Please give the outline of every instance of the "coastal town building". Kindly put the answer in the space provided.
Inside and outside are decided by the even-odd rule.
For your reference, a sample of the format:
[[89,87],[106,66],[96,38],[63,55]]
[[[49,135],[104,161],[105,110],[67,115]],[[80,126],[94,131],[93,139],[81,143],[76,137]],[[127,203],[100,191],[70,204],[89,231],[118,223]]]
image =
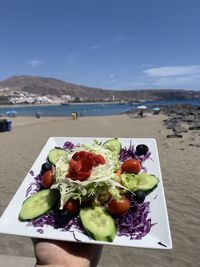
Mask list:
[[[114,96],[106,98],[96,98],[92,97],[90,98],[84,99],[81,97],[75,96],[77,97],[73,97],[70,95],[59,95],[61,96],[53,95],[45,95],[35,94],[23,91],[16,91],[11,89],[7,87],[5,88],[1,88],[0,86],[0,104],[51,104],[66,104],[74,102],[78,103],[81,102],[114,102],[115,100]],[[8,103],[2,103],[1,99],[4,99],[6,96],[7,102]]]

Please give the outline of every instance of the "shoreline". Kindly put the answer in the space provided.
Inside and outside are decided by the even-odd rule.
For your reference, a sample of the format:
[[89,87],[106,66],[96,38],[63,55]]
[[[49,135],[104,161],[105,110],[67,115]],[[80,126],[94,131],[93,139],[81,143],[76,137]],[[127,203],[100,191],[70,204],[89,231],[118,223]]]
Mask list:
[[[84,102],[76,103],[63,103],[65,104],[60,103],[44,104],[16,104],[4,105],[0,105],[0,108],[15,107],[13,108],[18,107],[33,107],[50,106],[60,106],[64,105],[63,106],[67,105],[71,106],[76,105],[87,105],[92,104],[90,105],[100,104],[104,104],[102,105],[109,104],[126,104],[130,103],[127,101],[119,102],[121,101],[118,101],[114,102],[86,102],[82,103]],[[140,103],[142,102],[138,102],[138,105]],[[136,102],[137,104],[137,101],[135,101]]]

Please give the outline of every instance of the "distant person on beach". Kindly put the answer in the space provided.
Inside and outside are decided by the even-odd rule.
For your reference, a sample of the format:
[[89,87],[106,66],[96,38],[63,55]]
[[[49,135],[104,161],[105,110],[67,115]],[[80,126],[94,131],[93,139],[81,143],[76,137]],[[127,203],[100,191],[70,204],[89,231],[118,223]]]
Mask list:
[[72,112],[72,118],[73,120],[77,120],[78,116],[77,112]]
[[34,249],[36,259],[36,263],[35,267],[43,266],[46,267],[63,267],[67,266],[76,267],[96,267],[99,261],[101,254],[102,246],[98,245],[85,244],[79,243],[69,242],[50,240],[37,239],[33,239]]
[[138,116],[142,118],[143,116],[143,110],[140,110],[138,114]]
[[36,118],[40,118],[41,117],[41,113],[39,112],[35,112],[35,114]]

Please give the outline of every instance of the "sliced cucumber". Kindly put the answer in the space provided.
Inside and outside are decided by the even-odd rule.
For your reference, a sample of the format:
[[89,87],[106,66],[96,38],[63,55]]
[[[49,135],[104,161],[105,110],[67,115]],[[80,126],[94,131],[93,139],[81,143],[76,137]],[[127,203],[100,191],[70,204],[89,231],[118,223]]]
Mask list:
[[158,177],[154,176],[156,175],[144,173],[139,173],[138,175],[137,190],[141,190],[146,191],[150,190],[155,187],[158,183],[159,181]]
[[123,186],[130,190],[134,192],[138,190],[141,190],[146,192],[151,190],[152,189],[158,184],[159,180],[155,175],[146,173],[130,174],[132,173],[123,173],[121,176],[121,178]]
[[91,238],[95,240],[102,241],[112,242],[114,239],[116,235],[116,228],[114,220],[111,216],[111,215],[106,212],[102,207],[98,206],[94,206],[90,207],[86,207],[80,210],[80,218],[83,226],[86,231]]
[[122,146],[121,142],[117,139],[119,138],[115,138],[107,140],[105,143],[104,142],[102,146],[106,149],[110,150],[111,151],[113,155],[118,155],[120,153]]
[[67,154],[67,153],[64,149],[60,148],[55,148],[51,150],[50,150],[48,154],[48,160],[54,165],[55,165],[59,158]]
[[59,193],[57,190],[53,189],[47,189],[40,191],[33,195],[28,198],[23,202],[22,207],[20,211],[19,218],[21,220],[25,220],[32,219],[44,214],[51,209],[54,204],[58,201],[59,197]]
[[110,150],[112,154],[112,159],[114,163],[115,169],[116,170],[118,170],[120,166],[119,158],[119,154],[121,150],[122,146],[121,142],[117,139],[119,138],[108,139],[105,143],[104,142],[102,146],[106,149]]
[[128,173],[122,173],[121,176],[121,181],[123,186],[129,190],[132,190],[130,191],[135,192],[137,190],[138,176],[139,175]]

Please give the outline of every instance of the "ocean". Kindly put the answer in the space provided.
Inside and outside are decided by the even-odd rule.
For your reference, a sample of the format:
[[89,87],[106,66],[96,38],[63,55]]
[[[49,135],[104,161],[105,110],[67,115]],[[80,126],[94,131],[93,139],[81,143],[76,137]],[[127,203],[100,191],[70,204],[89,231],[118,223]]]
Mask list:
[[137,103],[104,103],[80,104],[58,105],[42,105],[38,106],[34,105],[26,106],[14,106],[0,107],[0,115],[4,116],[10,111],[15,111],[18,116],[35,116],[35,114],[39,112],[43,116],[71,116],[72,112],[76,112],[80,116],[95,116],[116,115],[121,114],[136,108],[140,105],[144,105],[148,107],[148,108],[152,108],[156,106],[158,107],[164,105],[188,104],[195,106],[200,106],[200,100],[194,99],[187,100],[173,99],[174,100],[151,101],[147,101],[139,104]]

